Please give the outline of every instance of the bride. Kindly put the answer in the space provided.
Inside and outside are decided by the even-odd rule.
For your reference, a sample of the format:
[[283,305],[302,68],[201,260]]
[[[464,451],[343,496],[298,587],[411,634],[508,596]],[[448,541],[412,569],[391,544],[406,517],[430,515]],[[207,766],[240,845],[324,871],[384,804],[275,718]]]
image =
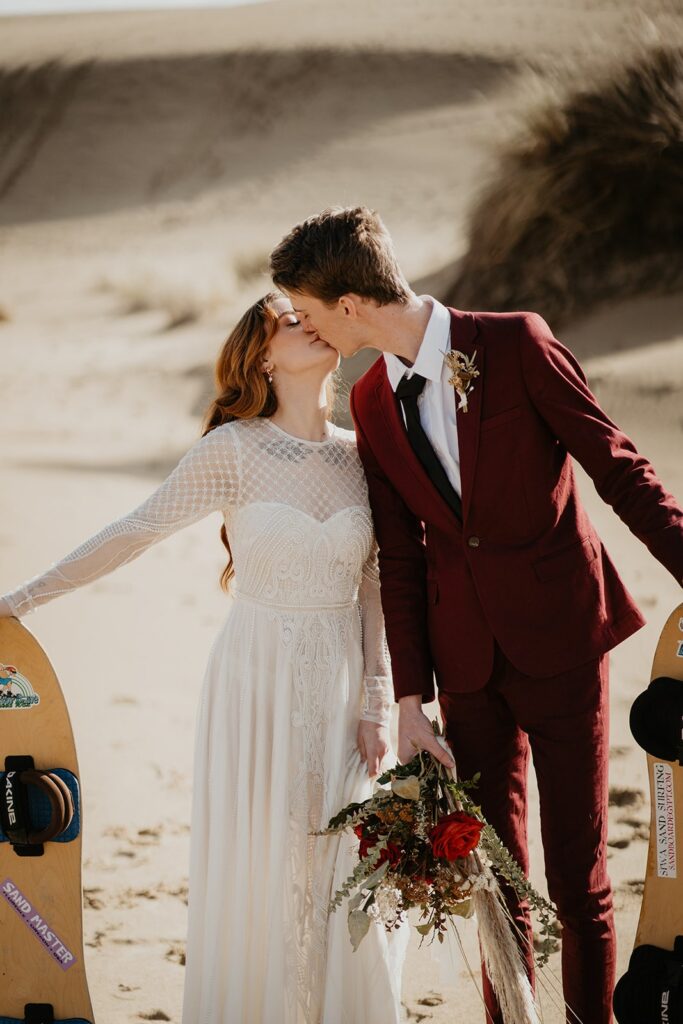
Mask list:
[[328,420],[339,353],[301,325],[288,299],[272,291],[246,311],[226,341],[216,363],[217,394],[206,415],[203,433],[164,481],[140,506],[108,525],[48,569],[0,598],[0,616],[21,616],[57,596],[89,582],[132,560],[157,541],[218,509],[224,516],[220,534],[230,557],[220,582],[234,600],[209,654],[196,715],[183,1024],[393,1024],[400,1020],[401,973],[409,935],[408,921],[390,933],[376,919],[357,953],[351,948],[344,905],[328,915],[328,901],[354,867],[358,839],[352,834],[313,837],[343,805],[368,798],[390,748],[389,727],[393,697],[382,619],[375,543],[365,481],[353,434]]

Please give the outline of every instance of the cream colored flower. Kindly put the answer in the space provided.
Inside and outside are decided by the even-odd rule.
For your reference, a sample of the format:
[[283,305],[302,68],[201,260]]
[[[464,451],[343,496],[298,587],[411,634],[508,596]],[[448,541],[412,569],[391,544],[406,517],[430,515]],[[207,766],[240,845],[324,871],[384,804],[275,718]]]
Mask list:
[[451,350],[443,353],[445,361],[451,373],[448,383],[455,388],[460,397],[459,407],[464,413],[468,411],[467,395],[473,390],[472,380],[479,376],[479,370],[474,367],[475,355],[469,357],[459,350]]

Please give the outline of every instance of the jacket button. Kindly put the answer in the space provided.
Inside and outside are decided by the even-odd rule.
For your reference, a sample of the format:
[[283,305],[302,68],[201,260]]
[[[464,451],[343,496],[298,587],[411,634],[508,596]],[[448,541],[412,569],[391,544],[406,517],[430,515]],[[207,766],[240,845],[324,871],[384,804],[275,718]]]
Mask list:
[[480,543],[480,539],[476,536],[469,537],[467,542],[469,546],[474,548],[478,547]]

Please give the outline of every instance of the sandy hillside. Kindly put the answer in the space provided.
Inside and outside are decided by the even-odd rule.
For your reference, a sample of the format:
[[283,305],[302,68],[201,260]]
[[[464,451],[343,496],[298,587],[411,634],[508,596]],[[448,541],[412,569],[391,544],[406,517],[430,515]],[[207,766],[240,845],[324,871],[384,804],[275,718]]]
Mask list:
[[[677,27],[669,3],[459,2],[456,15],[448,0],[319,3],[285,0],[243,9],[0,20],[0,333],[3,400],[0,409],[0,593],[36,573],[149,494],[198,435],[215,355],[234,316],[268,285],[259,275],[264,256],[292,223],[328,204],[362,202],[380,209],[395,239],[400,260],[416,286],[439,293],[464,247],[464,215],[491,160],[491,143],[514,126],[517,114],[548,78],[628,53],[635,40],[664,38]],[[85,799],[84,866],[86,951],[94,1007],[99,1021],[180,1020],[193,730],[197,695],[208,650],[230,606],[217,581],[224,562],[217,516],[174,535],[126,567],[24,619],[51,656],[66,691],[78,744]],[[681,387],[683,383],[683,295],[629,299],[567,326],[561,337],[578,355],[602,404],[653,463],[671,491],[683,498]],[[612,654],[611,754],[613,796],[610,862],[615,891],[621,974],[632,947],[645,862],[648,813],[644,754],[632,742],[627,723],[629,704],[647,682],[656,635],[681,591],[581,477],[582,493],[602,538],[649,623]],[[468,1023],[483,1019],[478,996],[461,960],[445,976],[416,936],[403,985],[407,1020]],[[542,853],[534,803],[530,835],[533,881],[544,887]],[[542,1000],[547,1024],[563,1020],[549,992],[560,960],[554,955]],[[475,930],[466,924],[461,930],[474,968]],[[367,354],[344,367],[350,380],[368,363]],[[337,418],[349,423],[343,400]]]

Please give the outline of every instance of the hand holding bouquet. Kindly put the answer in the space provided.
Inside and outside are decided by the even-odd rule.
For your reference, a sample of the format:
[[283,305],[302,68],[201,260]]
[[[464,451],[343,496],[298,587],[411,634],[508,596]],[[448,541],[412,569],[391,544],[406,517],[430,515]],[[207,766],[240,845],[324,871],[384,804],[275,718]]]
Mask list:
[[[352,829],[359,839],[358,864],[329,903],[332,912],[347,898],[350,937],[355,951],[375,918],[389,930],[402,924],[409,909],[420,907],[421,915],[417,929],[423,937],[433,933],[442,942],[451,917],[477,915],[484,960],[506,1020],[519,1024],[538,1021],[533,997],[514,933],[515,926],[497,880],[504,879],[538,914],[544,940],[538,960],[539,966],[547,962],[556,908],[532,888],[521,869],[485,818],[469,793],[476,787],[479,776],[463,781],[426,751],[420,751],[408,764],[398,764],[378,777],[372,797],[360,803],[349,804],[331,818],[326,829],[313,835],[325,835]],[[432,724],[440,743],[447,747],[436,720]]]

